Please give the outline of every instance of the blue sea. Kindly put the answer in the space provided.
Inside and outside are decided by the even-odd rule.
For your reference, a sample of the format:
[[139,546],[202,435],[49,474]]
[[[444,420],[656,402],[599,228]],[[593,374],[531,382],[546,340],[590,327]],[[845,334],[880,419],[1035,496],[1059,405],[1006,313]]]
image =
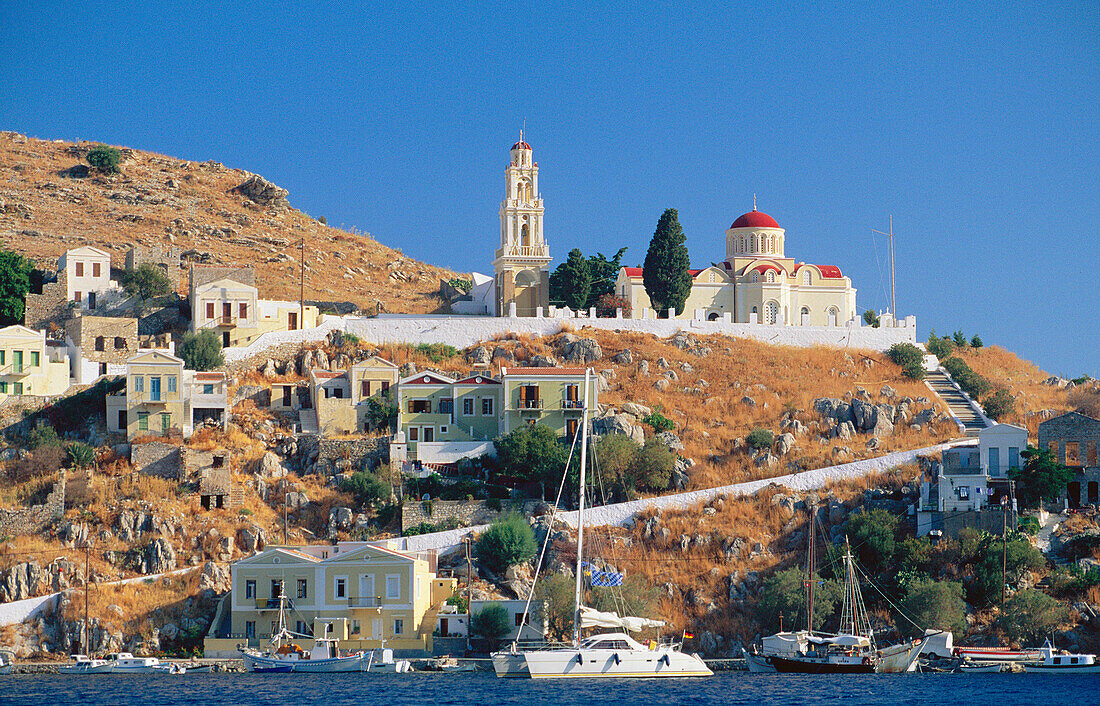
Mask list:
[[437,706],[452,704],[515,704],[525,706],[601,705],[638,706],[685,704],[756,704],[760,705],[818,703],[871,704],[918,704],[922,706],[1039,704],[1043,706],[1100,704],[1100,677],[1091,675],[959,674],[865,675],[829,676],[756,674],[726,671],[710,678],[678,680],[556,681],[500,680],[490,673],[443,674],[419,673],[401,675],[221,674],[171,676],[103,675],[88,676],[18,675],[0,677],[0,703],[51,706],[63,704],[291,704],[301,706],[316,704],[426,704]]

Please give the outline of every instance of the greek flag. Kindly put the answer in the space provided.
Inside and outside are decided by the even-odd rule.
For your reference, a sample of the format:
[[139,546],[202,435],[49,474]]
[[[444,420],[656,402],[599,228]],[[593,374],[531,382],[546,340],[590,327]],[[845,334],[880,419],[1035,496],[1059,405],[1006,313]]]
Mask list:
[[584,568],[584,572],[589,581],[589,585],[594,588],[599,587],[614,587],[623,585],[624,574],[620,572],[603,571],[596,569],[588,562],[581,562]]

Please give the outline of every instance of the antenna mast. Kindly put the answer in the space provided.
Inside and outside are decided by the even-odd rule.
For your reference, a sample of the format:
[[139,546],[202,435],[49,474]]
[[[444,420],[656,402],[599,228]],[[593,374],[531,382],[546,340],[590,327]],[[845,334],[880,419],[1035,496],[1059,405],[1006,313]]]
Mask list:
[[889,217],[889,232],[884,232],[872,229],[873,232],[888,236],[890,247],[890,264],[891,286],[891,313],[896,320],[897,316],[896,307],[896,290],[895,267],[894,242],[894,234],[892,224],[892,213]]

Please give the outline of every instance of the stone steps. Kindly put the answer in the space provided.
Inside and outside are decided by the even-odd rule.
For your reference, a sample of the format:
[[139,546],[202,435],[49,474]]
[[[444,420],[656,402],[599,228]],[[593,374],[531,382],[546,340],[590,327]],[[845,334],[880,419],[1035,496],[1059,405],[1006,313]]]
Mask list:
[[925,379],[931,389],[950,409],[964,427],[967,436],[976,437],[979,432],[987,426],[982,416],[972,409],[966,397],[959,391],[945,374],[939,371],[927,371]]

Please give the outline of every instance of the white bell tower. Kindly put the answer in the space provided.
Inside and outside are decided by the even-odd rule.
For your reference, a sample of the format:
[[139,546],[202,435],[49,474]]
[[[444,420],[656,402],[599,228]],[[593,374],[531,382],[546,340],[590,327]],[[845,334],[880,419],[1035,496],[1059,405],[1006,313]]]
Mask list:
[[519,316],[535,316],[539,308],[546,312],[549,302],[549,266],[551,259],[543,231],[544,204],[539,191],[537,163],[532,161],[532,147],[523,140],[522,130],[519,141],[510,149],[510,160],[506,170],[506,191],[500,207],[500,247],[495,254],[494,264],[497,299],[496,315],[507,316],[513,303]]

